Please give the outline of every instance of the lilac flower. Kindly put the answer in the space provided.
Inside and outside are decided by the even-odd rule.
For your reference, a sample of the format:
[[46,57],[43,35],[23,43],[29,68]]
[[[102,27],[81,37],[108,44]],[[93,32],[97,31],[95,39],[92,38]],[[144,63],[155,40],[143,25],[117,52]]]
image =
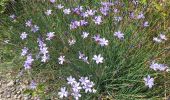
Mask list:
[[85,84],[91,81],[87,78],[89,77],[82,77],[78,80],[81,82],[81,85],[87,85]]
[[60,4],[56,6],[59,10],[60,9],[64,8],[64,6]]
[[118,9],[115,8],[114,11],[114,13],[118,13],[119,12]]
[[167,40],[166,36],[163,34],[161,34],[159,35],[160,39],[165,40]]
[[48,16],[51,15],[52,11],[53,10],[48,10],[44,13]]
[[97,35],[96,35],[93,37],[92,38],[97,42],[101,41],[99,40],[101,39],[99,34]]
[[80,59],[87,63],[88,64],[89,64],[88,59],[88,57],[87,57],[82,53],[79,51],[79,59]]
[[57,59],[59,60],[59,64],[63,64],[65,61],[65,56],[61,56]]
[[145,17],[143,13],[141,12],[137,17],[137,19],[144,19]]
[[85,32],[83,32],[81,36],[82,36],[83,40],[84,39],[88,37],[89,33]]
[[50,40],[55,36],[54,33],[56,32],[48,32],[46,36],[47,36],[46,40]]
[[83,12],[82,11],[81,16],[85,18],[89,17],[89,14],[87,12]]
[[95,23],[96,24],[98,25],[102,23],[102,17],[100,16],[95,16],[95,18],[93,20]]
[[83,7],[81,6],[79,6],[73,9],[74,14],[75,13],[79,15],[80,15],[83,9]]
[[25,69],[31,69],[32,62],[34,61],[34,60],[31,55],[30,53],[28,56],[27,54],[27,58],[24,64]]
[[100,11],[104,16],[108,15],[109,7],[105,6],[106,7],[102,7],[101,6]]
[[100,38],[99,43],[101,46],[107,46],[108,44],[108,40],[107,40],[104,38]]
[[82,96],[81,95],[79,91],[73,91],[73,93],[71,94],[75,99],[76,100],[80,100],[78,99]]
[[64,14],[66,14],[67,15],[71,13],[71,10],[69,9],[65,9],[63,10]]
[[30,89],[36,89],[37,85],[35,82],[36,81],[31,81],[30,85]]
[[70,28],[71,29],[75,29],[79,26],[77,26],[75,21],[73,21],[72,23],[71,21]]
[[31,19],[27,21],[26,21],[25,25],[27,26],[25,27],[31,27],[32,25],[32,20]]
[[60,92],[58,92],[58,94],[60,98],[67,97],[68,96],[68,92],[66,91],[66,87],[62,87],[60,90]]
[[145,84],[145,86],[149,86],[147,87],[152,88],[154,84],[154,78],[151,78],[149,74],[148,76],[144,78]]
[[82,59],[85,55],[79,51],[79,59]]
[[90,92],[91,93],[92,92],[92,88],[94,85],[94,83],[89,81],[89,82],[86,83],[83,87],[84,90],[85,88],[85,93]]
[[149,26],[147,21],[145,22],[144,22],[143,26],[146,27],[148,27]]
[[110,6],[115,5],[111,2],[101,2],[102,7],[103,6],[107,6],[105,7]]
[[101,57],[101,54],[97,55],[94,55],[92,59],[96,61],[97,64],[102,63],[103,63],[103,59],[105,58]]
[[118,37],[119,39],[123,39],[124,38],[124,34],[120,31],[118,31],[114,33],[114,36]]
[[40,29],[39,28],[37,25],[34,25],[31,29],[31,31],[35,33],[36,32]]
[[50,0],[51,3],[55,3],[55,0]]
[[39,45],[40,55],[42,54],[41,60],[42,62],[46,62],[49,58],[49,56],[48,51],[49,53],[47,46],[46,48],[46,44],[41,40],[43,39],[38,38],[37,41]]
[[72,89],[74,92],[78,92],[83,88],[81,87],[79,82],[74,82],[72,85]]
[[130,18],[133,18],[131,19],[135,18],[134,12],[130,12]]
[[76,82],[75,78],[74,78],[71,76],[70,75],[67,79],[67,83],[71,85]]
[[80,20],[80,24],[81,26],[85,26],[89,23],[88,22],[84,20]]
[[69,39],[68,42],[70,46],[75,44],[76,42],[76,40],[74,39]]
[[26,39],[28,34],[26,32],[22,32],[20,36],[20,37],[22,40]]
[[155,63],[154,60],[150,66],[150,68],[156,71],[158,70],[161,71],[165,71],[168,67],[163,64],[161,64]]
[[26,48],[25,46],[22,50],[21,56],[25,56],[27,54],[28,50],[27,46]]
[[91,16],[95,15],[96,11],[97,10],[90,10],[92,9],[88,10],[84,13],[86,13],[90,16]]

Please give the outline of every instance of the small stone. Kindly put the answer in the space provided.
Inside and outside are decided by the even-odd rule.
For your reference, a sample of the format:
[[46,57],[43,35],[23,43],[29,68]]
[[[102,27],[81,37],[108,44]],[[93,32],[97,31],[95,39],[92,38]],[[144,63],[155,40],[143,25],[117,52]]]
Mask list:
[[17,99],[21,99],[22,96],[20,95],[18,95]]
[[16,95],[18,94],[14,95],[14,98],[17,99],[18,95]]
[[5,92],[1,90],[0,93],[1,94],[3,94]]
[[12,93],[13,92],[16,90],[13,86],[11,89]]
[[21,94],[21,91],[17,91],[17,94]]
[[9,86],[13,86],[15,84],[13,83],[15,82],[11,81],[6,85]]
[[9,94],[8,93],[6,97],[9,98],[12,96]]

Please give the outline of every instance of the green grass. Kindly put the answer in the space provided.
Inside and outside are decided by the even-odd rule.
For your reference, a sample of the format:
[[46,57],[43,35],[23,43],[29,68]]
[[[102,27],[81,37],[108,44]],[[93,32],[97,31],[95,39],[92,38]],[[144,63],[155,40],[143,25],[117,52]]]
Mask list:
[[[51,4],[47,1],[35,0],[27,0],[17,3],[12,9],[15,11],[10,14],[15,13],[17,17],[16,21],[12,22],[8,14],[2,14],[2,23],[0,27],[1,31],[0,39],[2,44],[4,40],[9,39],[10,43],[1,45],[1,62],[0,66],[4,67],[7,66],[14,66],[13,69],[22,69],[25,58],[20,57],[21,50],[24,46],[28,47],[34,56],[38,51],[37,39],[40,34],[45,38],[47,32],[51,31],[55,32],[56,37],[50,41],[46,42],[48,48],[49,47],[50,61],[44,64],[39,61],[34,61],[32,69],[28,72],[32,75],[27,76],[31,79],[29,80],[43,78],[49,80],[43,84],[45,87],[51,86],[54,90],[43,98],[47,98],[51,95],[57,95],[59,88],[65,84],[66,84],[66,78],[71,75],[77,78],[81,76],[89,76],[91,80],[95,82],[95,88],[97,89],[97,93],[93,95],[89,94],[83,95],[82,100],[97,100],[97,98],[107,98],[118,100],[158,100],[167,99],[170,92],[168,84],[170,84],[169,77],[170,74],[166,72],[156,72],[149,68],[150,62],[154,60],[170,65],[169,46],[170,41],[169,40],[164,43],[157,44],[152,41],[153,37],[158,35],[161,32],[165,32],[168,38],[170,34],[168,27],[169,20],[168,18],[168,13],[166,9],[160,10],[155,10],[153,3],[139,4],[138,8],[135,8],[132,3],[125,0],[120,0],[125,3],[125,7],[116,6],[120,11],[119,16],[122,16],[123,12],[128,14],[131,10],[137,13],[143,11],[145,15],[146,19],[136,20],[131,19],[126,15],[124,16],[122,21],[118,23],[114,23],[113,17],[114,19],[115,14],[111,14],[103,19],[105,20],[101,25],[97,26],[88,19],[90,25],[86,27],[82,27],[75,30],[69,30],[69,25],[72,19],[80,19],[79,17],[70,15],[66,16],[59,10],[54,7],[55,4]],[[81,5],[95,9],[99,7],[100,0],[87,0],[75,2],[71,0],[67,2],[60,0],[56,4],[60,3],[68,7],[76,7],[77,5]],[[109,40],[109,45],[106,47],[101,47],[98,45],[90,38],[83,40],[79,34],[83,31],[88,31],[91,37],[97,33]],[[94,54],[102,54],[105,63],[97,65],[94,61],[91,60],[89,65],[83,62],[78,59],[78,51],[82,51],[87,56],[91,59]],[[31,33],[28,28],[25,27],[25,21],[31,18],[33,22],[40,27],[40,31],[36,33]],[[148,74],[155,78],[155,84],[152,89],[148,89],[144,84],[143,78],[147,76]],[[65,55],[69,63],[62,65],[57,64],[57,59],[61,54]],[[120,30],[125,34],[125,38],[123,41],[119,40],[113,36],[113,33]],[[30,34],[26,40],[22,41],[19,37],[20,33],[25,31]],[[76,39],[76,44],[72,46],[68,46],[67,40],[72,37]],[[49,16],[45,16],[44,11],[49,9],[53,10],[53,14]],[[148,21],[151,24],[146,28],[141,27],[141,25],[144,21]],[[44,95],[41,93],[36,93],[39,95]],[[68,35],[64,35],[67,31]],[[167,14],[164,16],[161,14]]]

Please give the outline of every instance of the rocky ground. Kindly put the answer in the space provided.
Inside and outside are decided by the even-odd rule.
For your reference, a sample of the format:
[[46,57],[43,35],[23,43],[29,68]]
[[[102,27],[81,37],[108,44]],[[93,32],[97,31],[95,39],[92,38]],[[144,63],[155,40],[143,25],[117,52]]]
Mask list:
[[12,72],[0,72],[0,100],[36,100],[38,99],[34,97],[34,99],[31,95],[25,94],[23,94],[23,92],[26,88],[28,82],[20,82],[20,80],[15,79],[11,73]]

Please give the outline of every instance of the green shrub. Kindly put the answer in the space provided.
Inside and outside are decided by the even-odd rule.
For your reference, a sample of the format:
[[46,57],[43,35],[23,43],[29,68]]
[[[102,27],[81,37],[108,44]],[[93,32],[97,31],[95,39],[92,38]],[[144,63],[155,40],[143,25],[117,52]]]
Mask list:
[[[142,3],[139,3],[137,7],[130,1],[122,0],[120,5],[111,6],[112,9],[109,15],[105,16],[100,14],[98,10],[97,15],[101,15],[103,19],[101,25],[96,25],[93,21],[94,17],[84,18],[90,23],[84,27],[79,27],[73,30],[70,30],[70,23],[74,20],[81,20],[81,17],[73,13],[67,15],[63,14],[63,11],[56,8],[56,4],[63,4],[67,8],[74,8],[81,4],[85,9],[99,9],[100,5],[100,0],[77,0],[77,3],[73,0],[68,1],[64,0],[58,1],[53,4],[46,0],[26,0],[21,2],[21,4],[16,6],[21,8],[19,9],[12,13],[10,15],[14,14],[17,16],[13,18],[8,17],[9,15],[5,15],[2,28],[5,33],[1,34],[1,38],[10,39],[10,43],[6,46],[13,46],[12,50],[16,53],[13,59],[13,63],[20,69],[24,70],[24,73],[30,81],[42,78],[47,81],[44,83],[38,82],[40,89],[33,91],[26,90],[26,92],[31,92],[31,94],[41,95],[41,98],[48,98],[48,95],[44,95],[45,87],[53,88],[55,93],[51,93],[51,95],[57,95],[59,88],[63,86],[67,86],[65,79],[71,75],[78,79],[82,76],[88,76],[95,83],[95,87],[97,90],[97,94],[83,94],[81,100],[87,100],[98,99],[107,97],[111,99],[122,100],[130,100],[163,99],[165,95],[170,91],[167,84],[168,82],[167,77],[170,73],[163,71],[163,72],[150,69],[151,62],[154,61],[169,65],[170,57],[166,55],[168,51],[167,47],[170,39],[161,43],[156,43],[153,41],[153,37],[159,37],[159,35],[162,31],[168,38],[169,36],[168,23],[170,22],[167,16],[164,17],[154,9],[152,4],[146,2],[146,0],[142,0]],[[41,62],[41,59],[36,58],[40,50],[37,42],[37,38],[45,43],[48,48],[50,58],[46,63]],[[31,54],[35,61],[32,64],[31,69],[25,70],[23,66],[27,58],[24,56],[20,56],[24,46],[29,48],[28,52]],[[148,75],[155,78],[155,85],[150,89],[145,86],[143,78]],[[106,46],[100,46],[92,37],[98,34],[103,38],[106,38],[110,43]],[[100,53],[104,60],[102,64],[96,64],[93,60],[93,55],[98,55]],[[89,59],[89,64],[84,62],[78,58],[79,51],[83,52]],[[130,12],[134,12],[135,17],[142,12],[145,16],[145,18],[138,19],[130,17]],[[46,40],[46,36],[48,32],[55,32],[55,37],[50,40],[51,41]],[[119,39],[113,34],[119,30],[124,33],[124,38]],[[87,31],[90,35],[87,39],[83,39],[81,35],[82,31]],[[63,55],[66,60],[63,65],[58,63],[58,58]],[[33,25],[38,25],[40,29],[36,32],[29,31],[33,28]],[[23,32],[26,32],[28,35],[27,39],[22,40],[20,37]],[[69,45],[68,40],[70,39],[76,39],[76,43],[73,45]],[[26,27],[25,24],[30,19],[32,23],[31,27]],[[48,16],[44,13],[51,8],[52,14]],[[145,28],[142,24],[147,21],[149,22],[149,26]],[[115,21],[118,16],[122,17],[122,21]],[[113,13],[114,7],[118,9],[119,13]]]

